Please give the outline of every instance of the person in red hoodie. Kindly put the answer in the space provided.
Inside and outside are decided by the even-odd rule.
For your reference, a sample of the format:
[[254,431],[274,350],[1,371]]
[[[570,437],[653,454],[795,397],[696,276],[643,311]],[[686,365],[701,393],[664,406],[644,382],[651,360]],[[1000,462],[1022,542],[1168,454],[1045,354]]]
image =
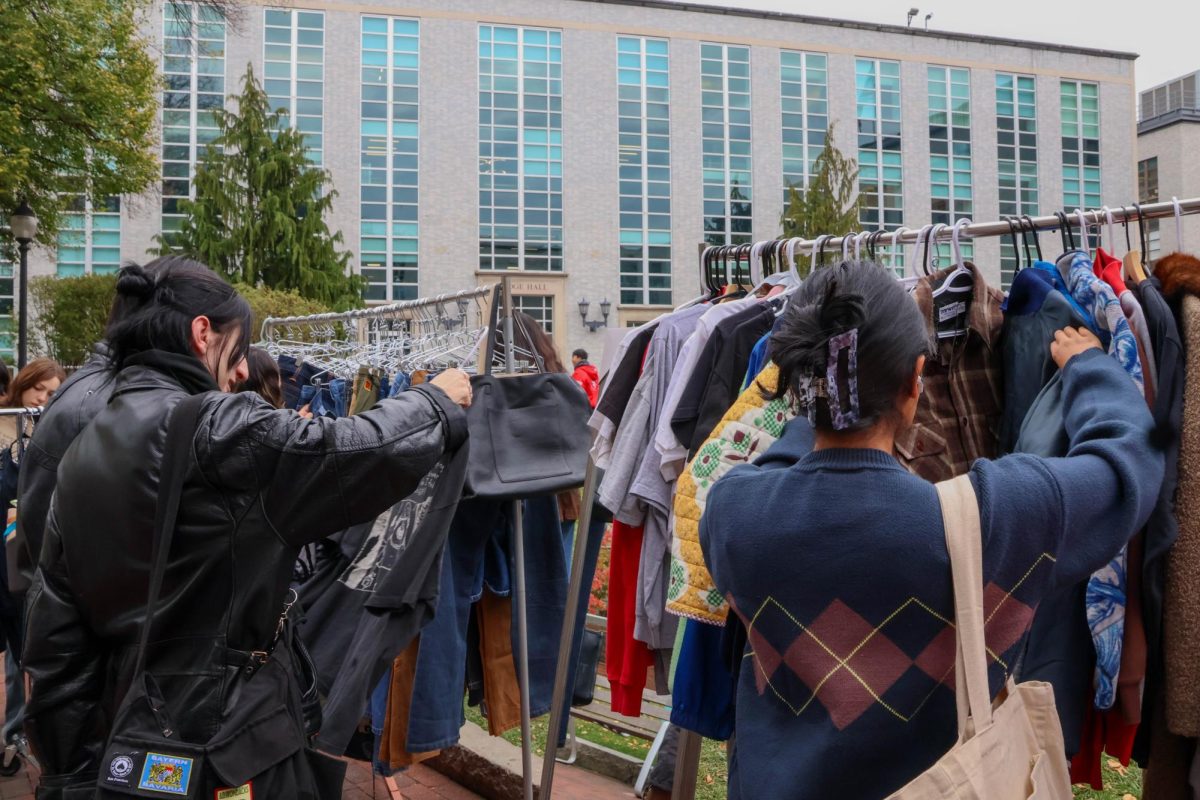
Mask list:
[[573,380],[585,391],[592,407],[595,408],[598,400],[599,388],[599,380],[597,368],[588,362],[588,353],[583,349],[576,349],[572,355],[572,361],[574,368],[572,375]]

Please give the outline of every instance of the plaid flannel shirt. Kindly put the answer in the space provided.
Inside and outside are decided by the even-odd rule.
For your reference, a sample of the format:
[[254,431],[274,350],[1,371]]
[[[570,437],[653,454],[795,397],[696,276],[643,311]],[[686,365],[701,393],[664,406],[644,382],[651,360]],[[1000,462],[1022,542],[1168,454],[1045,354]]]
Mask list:
[[966,473],[976,459],[997,457],[1004,385],[1000,339],[1003,324],[1002,293],[990,287],[978,269],[967,263],[975,280],[967,312],[968,330],[964,336],[938,341],[933,292],[953,271],[952,267],[922,279],[913,290],[913,297],[925,319],[934,351],[927,359],[923,375],[924,387],[913,425],[896,438],[896,458],[911,472],[933,482],[944,480]]

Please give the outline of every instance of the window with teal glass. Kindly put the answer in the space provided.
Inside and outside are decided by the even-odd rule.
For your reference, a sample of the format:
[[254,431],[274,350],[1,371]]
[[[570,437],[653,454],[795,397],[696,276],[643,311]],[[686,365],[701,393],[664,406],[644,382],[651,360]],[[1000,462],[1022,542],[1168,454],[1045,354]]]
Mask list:
[[752,189],[750,51],[749,47],[703,42],[701,46],[701,63],[704,241],[711,245],[752,243]]
[[418,20],[392,17],[362,16],[361,23],[360,190],[359,266],[367,285],[363,296],[369,301],[399,301],[418,297],[418,213],[419,53],[420,33]]
[[825,54],[783,50],[781,54],[782,154],[785,208],[789,200],[789,187],[807,187],[814,173],[814,164],[824,146],[829,124],[828,101],[827,58]]
[[163,12],[163,44],[162,67],[164,85],[161,114],[162,132],[161,159],[161,228],[168,242],[182,224],[179,202],[192,196],[191,181],[197,160],[218,134],[213,111],[224,107],[225,75],[226,23],[220,11],[187,3],[166,3]]
[[75,277],[87,274],[112,274],[119,270],[121,237],[120,202],[118,197],[106,198],[102,201],[95,202],[82,196],[76,196],[71,201],[57,237],[56,264],[58,277]]
[[619,206],[620,303],[624,305],[668,305],[672,304],[671,283],[671,201],[669,51],[668,40],[620,36],[617,40]]
[[479,29],[479,237],[481,269],[563,271],[562,176],[562,59],[561,31],[482,24]]
[[[859,217],[863,230],[894,229],[903,223],[903,177],[901,127],[900,64],[896,61],[858,58],[856,62],[856,108],[858,143],[860,209]],[[894,263],[901,266],[903,256],[898,252]]]
[[[970,70],[930,65],[927,69],[929,115],[931,209],[931,222],[952,225],[955,220],[973,215],[970,86]],[[940,259],[948,259],[952,256],[950,242],[940,242],[936,248]],[[964,241],[962,251],[965,258],[973,258],[973,245]]]
[[[1095,209],[1101,206],[1101,166],[1099,140],[1100,116],[1098,83],[1062,79],[1060,83],[1061,95],[1061,123],[1063,179],[1063,205],[1068,212],[1076,208]],[[1092,246],[1097,246],[1097,233],[1092,235]]]
[[294,127],[305,135],[306,155],[315,165],[323,162],[323,106],[325,43],[325,12],[269,8],[264,10],[264,67],[263,86],[273,110],[283,110],[280,125]]
[[[999,200],[999,211],[1002,216],[1039,215],[1036,81],[1034,76],[1005,73],[996,73],[996,111]],[[1003,288],[1009,288],[1019,256],[1009,238],[1001,239],[1001,275]]]

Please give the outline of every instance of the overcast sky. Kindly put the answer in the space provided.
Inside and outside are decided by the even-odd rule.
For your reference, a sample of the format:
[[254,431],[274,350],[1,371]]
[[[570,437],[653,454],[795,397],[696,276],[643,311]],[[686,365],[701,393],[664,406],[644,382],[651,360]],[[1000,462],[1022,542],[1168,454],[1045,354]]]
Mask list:
[[1139,53],[1136,68],[1138,91],[1200,69],[1200,3],[1195,0],[1139,0],[1135,3],[1117,0],[1095,0],[1068,2],[1057,0],[866,0],[687,0],[692,2],[904,25],[908,9],[918,7],[921,13],[913,21],[914,26],[923,24],[924,16],[932,11],[931,29],[1003,36]]

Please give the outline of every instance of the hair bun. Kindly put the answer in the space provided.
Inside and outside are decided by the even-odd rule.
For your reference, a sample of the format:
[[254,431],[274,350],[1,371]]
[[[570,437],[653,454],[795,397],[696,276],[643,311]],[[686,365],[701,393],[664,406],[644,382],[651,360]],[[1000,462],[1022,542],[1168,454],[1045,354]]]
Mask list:
[[141,266],[136,264],[131,264],[121,268],[118,279],[116,288],[119,295],[145,302],[154,295],[156,286],[154,278]]

